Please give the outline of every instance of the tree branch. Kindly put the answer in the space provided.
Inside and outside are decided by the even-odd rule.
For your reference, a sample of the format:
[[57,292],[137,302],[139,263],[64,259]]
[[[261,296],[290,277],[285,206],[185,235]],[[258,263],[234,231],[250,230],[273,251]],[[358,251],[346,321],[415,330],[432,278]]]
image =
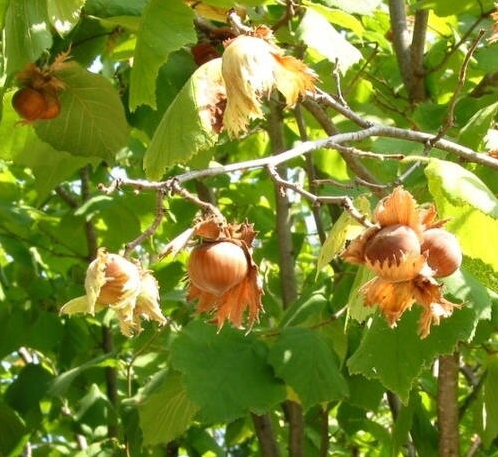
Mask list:
[[254,427],[259,443],[260,447],[260,451],[263,457],[280,457],[280,452],[276,441],[271,422],[270,418],[268,414],[258,415],[251,413],[251,415]]
[[424,55],[426,36],[429,14],[429,9],[421,9],[416,11],[414,27],[411,45],[411,67],[412,71],[411,78],[411,89],[412,99],[415,101],[422,101],[426,99],[425,80]]
[[[276,208],[276,228],[279,250],[279,262],[283,309],[288,308],[296,299],[298,295],[295,272],[295,256],[291,230],[290,215],[290,204],[287,194],[276,184],[275,188]],[[304,418],[301,406],[297,403],[287,400],[283,406],[289,429],[289,437],[288,441],[289,457],[302,457],[304,449]],[[268,132],[273,153],[279,155],[285,150],[281,107],[275,100],[270,100],[270,113],[268,117]],[[287,171],[286,167],[279,167],[279,173],[286,177]]]
[[411,100],[413,100],[412,85],[412,77],[413,73],[412,68],[412,59],[410,47],[410,33],[408,29],[405,6],[405,0],[388,0],[391,28],[393,32],[393,45],[403,82]]
[[459,436],[458,387],[459,357],[458,352],[453,354],[439,357],[438,388],[437,406],[439,435],[439,456],[444,457],[454,457],[459,456]]

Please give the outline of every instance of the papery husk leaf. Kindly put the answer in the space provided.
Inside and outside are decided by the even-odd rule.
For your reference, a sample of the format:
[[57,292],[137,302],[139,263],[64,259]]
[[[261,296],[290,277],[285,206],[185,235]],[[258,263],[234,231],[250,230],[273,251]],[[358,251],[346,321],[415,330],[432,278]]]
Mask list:
[[159,304],[160,299],[158,282],[150,272],[146,271],[143,275],[141,281],[141,286],[134,312],[134,319],[140,321],[141,318],[148,320],[154,320],[160,325],[164,325],[167,321],[163,314]]
[[194,230],[194,234],[203,238],[210,240],[218,240],[223,232],[222,227],[222,223],[214,219],[209,219],[200,222],[195,226]]
[[390,195],[381,200],[374,211],[374,218],[381,227],[400,224],[412,228],[420,237],[422,229],[419,211],[417,208],[417,203],[411,193],[398,186],[393,191]]
[[106,267],[105,263],[107,255],[106,250],[103,248],[98,249],[96,259],[91,262],[87,270],[85,281],[85,289],[88,302],[88,310],[84,312],[95,315],[95,305],[100,294],[101,287],[106,283],[105,271]]
[[284,95],[288,106],[293,106],[298,101],[299,97],[303,95],[308,91],[315,91],[315,82],[318,76],[312,71],[301,61],[291,56],[283,56],[273,52],[273,56],[277,63],[275,66],[275,85],[278,91]]
[[419,321],[419,331],[421,338],[425,338],[430,332],[431,325],[439,325],[441,317],[449,317],[455,308],[460,308],[460,304],[453,303],[445,299],[442,294],[442,285],[436,282],[433,278],[420,276],[414,282],[414,296],[417,302],[424,307],[424,311]]
[[254,229],[254,225],[247,222],[241,223],[243,224],[232,223],[228,225],[228,231],[231,238],[239,240],[245,243],[247,247],[251,246],[257,233]]
[[396,282],[397,283],[390,282],[378,277],[377,277],[364,284],[360,289],[360,293],[365,294],[365,306],[372,306],[377,305],[380,309],[391,327],[395,326],[397,321],[406,310],[410,309],[415,301],[414,294],[414,285],[412,281]]
[[175,257],[187,244],[191,240],[194,235],[194,228],[188,228],[175,238],[170,241],[166,246],[161,254],[161,259],[171,254],[172,257]]

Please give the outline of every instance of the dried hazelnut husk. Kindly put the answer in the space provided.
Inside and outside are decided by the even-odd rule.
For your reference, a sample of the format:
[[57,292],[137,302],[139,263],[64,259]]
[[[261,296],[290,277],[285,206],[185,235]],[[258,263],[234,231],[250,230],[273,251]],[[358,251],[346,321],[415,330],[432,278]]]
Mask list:
[[423,235],[422,252],[427,254],[427,262],[429,266],[434,272],[434,277],[445,277],[450,275],[456,271],[460,266],[462,261],[462,252],[458,240],[454,235],[443,229],[439,228],[434,228],[425,231]]
[[248,260],[244,251],[239,245],[229,241],[222,241],[218,242],[204,242],[193,250],[190,256],[188,264],[188,271],[190,279],[195,286],[202,290],[210,293],[216,296],[220,296],[228,290],[241,282],[247,274],[249,267]]
[[420,243],[417,235],[414,230],[404,225],[399,224],[388,226],[382,229],[374,236],[369,240],[365,247],[365,256],[367,260],[373,264],[382,264],[387,261],[390,264],[399,264],[403,258],[410,254],[420,254]]
[[47,109],[48,105],[45,95],[40,91],[27,86],[18,90],[14,95],[12,99],[12,105],[16,112],[26,121],[33,121],[40,118]]
[[123,334],[130,337],[142,331],[141,320],[153,320],[162,325],[166,324],[166,319],[162,314],[159,303],[159,287],[157,282],[149,271],[143,269],[139,263],[131,262],[117,254],[108,253],[104,248],[100,248],[94,261],[88,266],[85,281],[85,295],[73,299],[64,304],[60,310],[61,314],[71,315],[81,313],[88,313],[92,315],[104,309],[112,309],[119,322],[120,329]]
[[[96,302],[103,305],[114,304],[121,301],[125,296],[129,294],[130,289],[138,287],[140,283],[140,272],[136,265],[127,260],[121,256],[116,254],[107,254],[105,261],[104,271],[106,282],[101,287]],[[97,264],[98,260],[91,263],[93,263]],[[91,264],[89,268],[93,268]]]

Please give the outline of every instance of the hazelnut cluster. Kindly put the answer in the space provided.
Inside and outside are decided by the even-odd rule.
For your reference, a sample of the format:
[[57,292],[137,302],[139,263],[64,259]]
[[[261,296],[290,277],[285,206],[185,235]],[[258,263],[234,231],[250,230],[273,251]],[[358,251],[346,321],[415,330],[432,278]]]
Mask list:
[[462,254],[457,238],[442,228],[445,221],[436,221],[436,211],[433,205],[423,209],[419,207],[412,195],[401,187],[397,187],[389,196],[380,201],[374,212],[375,226],[367,229],[348,246],[341,255],[343,259],[349,262],[364,265],[376,273],[376,277],[361,287],[360,291],[364,297],[365,306],[378,306],[391,326],[395,326],[402,314],[416,302],[424,308],[419,324],[420,335],[425,338],[430,332],[431,323],[439,324],[440,318],[449,316],[457,305],[446,300],[442,295],[441,286],[435,279],[450,275],[458,269],[462,261]]
[[17,113],[23,118],[24,122],[29,123],[38,120],[47,120],[52,119],[58,116],[61,109],[61,105],[59,99],[59,94],[65,87],[64,83],[55,76],[56,72],[65,66],[69,65],[66,61],[69,54],[63,53],[57,57],[51,65],[40,67],[33,63],[29,63],[22,71],[17,74],[17,79],[22,87],[13,95],[12,104]]

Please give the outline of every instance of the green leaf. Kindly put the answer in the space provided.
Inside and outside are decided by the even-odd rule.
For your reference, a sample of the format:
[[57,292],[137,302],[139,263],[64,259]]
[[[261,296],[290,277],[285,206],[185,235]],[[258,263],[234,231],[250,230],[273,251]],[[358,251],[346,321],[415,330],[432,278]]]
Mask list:
[[346,383],[340,372],[337,358],[332,350],[318,332],[303,328],[285,328],[276,340],[275,344],[270,348],[269,361],[275,369],[276,375],[282,378],[297,394],[305,410],[322,402],[337,400],[347,396],[348,390]]
[[52,43],[52,38],[45,0],[32,0],[28,2],[21,0],[11,0],[7,9],[5,17],[5,37],[4,44],[5,48],[6,70],[6,74],[11,74],[22,70],[28,63],[35,62],[45,50],[51,47]]
[[148,178],[155,180],[160,179],[167,168],[179,163],[183,163],[187,161],[193,156],[212,147],[216,143],[218,136],[214,131],[211,122],[212,121],[209,106],[213,101],[211,93],[216,91],[215,83],[221,79],[221,59],[214,59],[197,69],[178,94],[164,115],[154,135],[144,158],[144,166]]
[[11,91],[4,95],[4,107],[2,119],[0,126],[0,137],[4,139],[0,145],[0,157],[31,169],[36,179],[34,184],[37,195],[37,203],[43,202],[54,188],[63,181],[69,178],[78,170],[90,162],[96,165],[101,159],[77,157],[63,151],[58,151],[48,144],[39,139],[32,126],[20,124],[19,117],[12,107],[11,102],[13,92]]
[[377,9],[380,4],[382,0],[364,0],[360,1],[354,0],[324,0],[324,3],[330,6],[335,6],[346,12],[354,14],[366,15],[370,15]]
[[361,60],[362,56],[359,50],[347,41],[345,37],[338,32],[327,20],[322,14],[312,9],[308,8],[305,13],[297,30],[298,37],[309,47],[313,49],[333,63],[337,63],[342,72],[346,71],[354,64]]
[[184,374],[184,381],[188,395],[201,408],[198,415],[203,422],[214,422],[229,421],[245,415],[250,411],[259,414],[266,412],[286,397],[285,389],[282,383],[274,377],[270,366],[266,363],[267,347],[251,335],[245,335],[239,331],[225,327],[217,334],[215,326],[194,320],[184,328],[172,345],[172,365]]
[[440,217],[450,219],[445,225],[446,229],[457,236],[464,254],[470,261],[464,261],[464,267],[485,283],[487,287],[498,290],[498,258],[496,254],[498,250],[498,238],[489,234],[498,233],[498,200],[479,178],[469,171],[454,163],[436,159],[431,159],[425,170],[428,179],[429,189],[433,197]]
[[60,115],[49,121],[40,121],[35,124],[35,129],[39,137],[57,150],[64,151],[76,156],[95,157],[100,157],[111,161],[119,150],[126,145],[128,134],[128,126],[118,94],[109,81],[100,75],[94,74],[75,64],[71,63],[55,74],[67,86],[60,94],[61,110]]
[[9,405],[22,414],[26,414],[28,411],[39,408],[39,403],[45,394],[53,377],[51,373],[40,365],[28,364],[22,369],[13,383],[9,385],[5,393],[5,399]]
[[11,103],[13,92],[11,91],[4,95],[4,107],[2,119],[0,126],[0,137],[4,139],[0,145],[0,157],[6,160],[11,160],[17,164],[31,168],[36,179],[34,184],[37,194],[38,203],[43,202],[54,188],[63,181],[69,178],[78,170],[90,162],[96,165],[101,159],[92,158],[76,157],[64,151],[58,151],[48,144],[39,139],[32,126],[19,124],[19,117],[12,107]]
[[134,61],[130,78],[130,91],[129,106],[132,111],[143,103],[156,108],[156,78],[160,67],[166,62],[169,53],[189,43],[195,43],[197,38],[194,28],[194,12],[181,0],[170,0],[166,3],[162,0],[149,0],[143,12],[142,21],[138,35],[134,56]]
[[137,407],[139,412],[140,424],[143,434],[144,445],[147,445],[170,442],[185,431],[189,426],[193,417],[199,408],[188,398],[187,393],[182,381],[182,376],[179,372],[164,371],[154,377],[151,382],[155,386],[146,393],[148,394],[143,395]]
[[443,319],[440,325],[432,328],[431,333],[427,338],[421,340],[417,333],[417,324],[420,308],[416,308],[404,315],[395,328],[390,328],[383,317],[376,315],[370,327],[366,329],[359,347],[347,362],[350,373],[355,374],[361,374],[368,378],[379,379],[386,388],[398,394],[403,402],[407,402],[412,385],[423,369],[431,363],[436,356],[451,353],[459,341],[466,341],[470,338],[475,327],[475,312],[469,308],[465,308],[455,311],[451,317]]
[[66,35],[76,25],[79,20],[80,12],[86,0],[47,0],[48,15],[52,24],[60,35]]
[[[364,226],[354,219],[352,217],[349,212],[344,211],[334,224],[321,248],[318,256],[317,269],[319,271],[329,263],[344,247],[347,241],[354,239],[365,230]],[[370,205],[368,199],[365,197],[358,197],[355,201],[355,205],[362,214],[370,214]]]
[[406,444],[409,432],[412,426],[414,411],[415,410],[417,393],[413,392],[407,405],[402,405],[397,415],[392,434],[392,447],[391,456],[398,456],[402,446]]
[[349,393],[347,401],[350,405],[364,409],[368,411],[376,411],[385,392],[385,390],[381,383],[376,380],[368,379],[360,375],[353,375],[347,378]]
[[498,111],[498,102],[481,109],[476,113],[475,113],[464,127],[460,131],[458,139],[461,144],[475,150],[479,150],[481,148],[483,140],[491,126]]
[[410,403],[408,406],[409,409],[413,401],[414,410],[412,420],[412,425],[410,433],[418,454],[420,457],[437,457],[440,455],[438,451],[438,442],[439,434],[431,421],[432,417],[424,407],[419,392],[413,392],[410,399]]
[[7,405],[0,402],[0,429],[3,433],[0,433],[0,455],[3,457],[12,457],[22,455],[22,450],[25,444],[29,439],[30,433],[27,429],[21,417],[12,409]]
[[363,295],[359,293],[359,289],[367,282],[372,279],[375,275],[371,270],[364,266],[360,266],[357,271],[349,296],[348,303],[348,318],[351,318],[361,323],[366,320],[366,318],[373,314],[376,310],[372,307],[368,307],[364,305],[364,299]]
[[487,373],[483,388],[484,394],[485,421],[483,434],[482,436],[484,447],[487,448],[491,445],[492,441],[498,436],[498,389],[496,388],[498,381],[498,355],[495,354],[488,359]]
[[286,309],[284,314],[280,322],[279,327],[284,328],[284,327],[301,325],[308,322],[313,318],[319,317],[322,311],[327,307],[328,301],[327,297],[325,295],[325,288],[324,287],[313,291],[311,295],[303,294],[299,299]]
[[86,362],[79,366],[69,370],[56,377],[51,384],[49,391],[49,394],[53,396],[63,396],[75,378],[90,368],[97,367],[111,366],[115,365],[114,354],[109,353],[108,354],[104,354]]
[[365,29],[361,22],[354,16],[351,14],[339,9],[331,9],[319,4],[315,4],[311,2],[303,2],[306,7],[314,10],[325,17],[328,21],[334,24],[338,25],[342,28],[350,29],[352,31],[359,37],[362,36]]
[[477,319],[491,319],[492,311],[492,302],[489,290],[485,287],[471,274],[462,268],[458,270],[450,276],[443,279],[445,287],[445,292],[456,298],[463,303],[465,307],[472,309],[475,313]]

